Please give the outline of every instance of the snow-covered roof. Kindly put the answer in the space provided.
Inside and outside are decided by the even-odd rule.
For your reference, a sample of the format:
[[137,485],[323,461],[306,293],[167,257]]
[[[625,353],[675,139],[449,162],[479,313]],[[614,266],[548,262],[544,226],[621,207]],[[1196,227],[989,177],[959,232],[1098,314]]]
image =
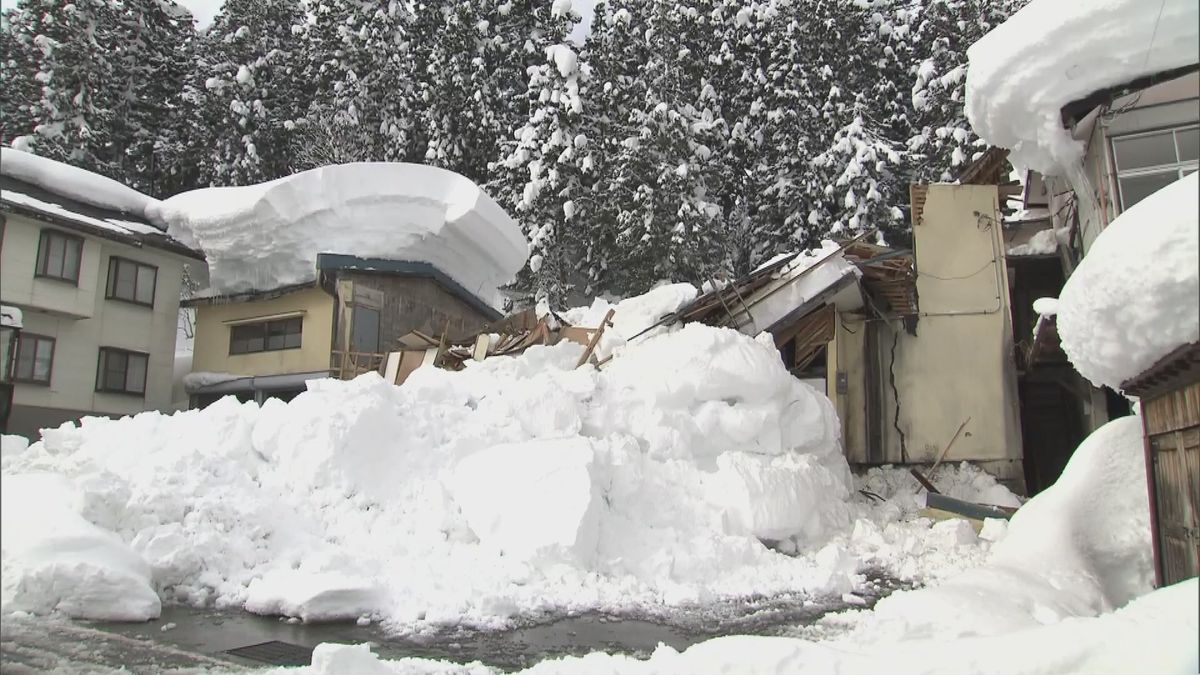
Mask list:
[[[6,172],[0,178],[0,202],[9,211],[20,213],[78,231],[136,246],[152,246],[196,259],[202,259],[202,255],[169,236],[139,215],[120,211],[79,200],[66,194],[73,191],[64,187],[56,192]],[[3,161],[7,164],[9,157],[6,150]],[[95,178],[105,179],[92,173]]]
[[1193,0],[1164,0],[1160,3],[1141,0],[1034,0],[968,49],[969,64],[966,82],[966,112],[973,129],[986,143],[1010,149],[1013,163],[1051,175],[1060,175],[1081,157],[1082,147],[1063,126],[1061,111],[1065,105],[1105,89],[1129,83],[1140,78],[1197,64],[1200,47],[1200,4]]
[[524,265],[529,247],[517,224],[473,182],[445,169],[406,163],[355,163],[318,168],[259,185],[202,189],[181,194],[152,206],[148,216],[167,225],[170,234],[206,253],[212,288],[217,293],[234,293],[300,283],[315,278],[317,255],[329,253],[431,264],[487,304],[497,303],[497,288],[509,282]]
[[105,210],[127,215],[139,220],[144,220],[147,206],[158,201],[117,181],[87,170],[11,148],[1,148],[0,153],[0,175],[7,176],[77,202]]
[[1077,370],[1095,384],[1119,388],[1180,347],[1200,341],[1200,273],[1196,267],[1200,254],[1200,220],[1197,215],[1200,175],[1194,173],[1158,191],[1123,213],[1105,229],[1064,286],[1058,304],[1058,326],[1062,347]]

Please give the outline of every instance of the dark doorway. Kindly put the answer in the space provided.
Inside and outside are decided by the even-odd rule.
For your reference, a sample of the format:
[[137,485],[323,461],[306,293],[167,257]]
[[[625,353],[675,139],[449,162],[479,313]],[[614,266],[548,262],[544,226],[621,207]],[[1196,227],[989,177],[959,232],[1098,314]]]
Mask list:
[[1026,484],[1030,497],[1054,483],[1084,436],[1082,412],[1078,396],[1067,387],[1066,380],[1075,375],[1071,370],[1053,368],[1027,373],[1020,381],[1021,420]]

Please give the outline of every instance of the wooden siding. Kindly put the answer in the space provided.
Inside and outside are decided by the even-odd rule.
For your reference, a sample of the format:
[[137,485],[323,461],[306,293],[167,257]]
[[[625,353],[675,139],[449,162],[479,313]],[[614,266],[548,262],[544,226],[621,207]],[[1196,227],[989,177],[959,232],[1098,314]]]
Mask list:
[[1178,389],[1143,402],[1143,418],[1152,475],[1153,513],[1157,534],[1156,555],[1160,584],[1167,585],[1200,574],[1200,456],[1200,380]]

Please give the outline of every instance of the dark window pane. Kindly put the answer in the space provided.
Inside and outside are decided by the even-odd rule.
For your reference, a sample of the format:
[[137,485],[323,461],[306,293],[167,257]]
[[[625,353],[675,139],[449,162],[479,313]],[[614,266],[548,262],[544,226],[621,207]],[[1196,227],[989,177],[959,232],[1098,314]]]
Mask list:
[[152,304],[153,302],[156,279],[156,268],[149,266],[139,266],[137,270],[136,291],[134,300],[144,304]]
[[52,234],[48,235],[48,251],[45,270],[45,274],[52,277],[61,278],[63,275],[63,261],[65,249],[65,243],[62,238]]
[[132,354],[127,356],[127,369],[124,390],[129,392],[140,393],[144,393],[144,388],[146,376],[147,358],[145,355],[134,355]]
[[1113,140],[1114,153],[1116,157],[1118,169],[1122,171],[1127,170],[1175,163],[1177,159],[1172,132],[1168,131],[1157,134],[1127,138],[1118,138]]
[[119,260],[115,258],[110,258],[108,270],[108,276],[106,286],[106,297],[115,297],[115,287],[117,268]]
[[108,390],[120,391],[124,389],[127,358],[124,353],[109,351],[103,351],[102,358],[104,363],[103,370],[102,388]]
[[267,335],[266,350],[282,350],[285,346],[285,338],[288,326],[288,322],[284,321],[272,321],[267,324]]
[[297,348],[301,347],[302,341],[302,318],[296,318],[287,321],[287,329],[285,337],[284,348]]
[[65,240],[65,248],[63,268],[64,272],[63,277],[73,280],[78,280],[80,267],[81,251],[82,241],[72,238]]
[[50,377],[52,362],[54,343],[49,340],[39,340],[35,340],[36,349],[34,357],[33,370],[32,378],[39,381],[48,382]]
[[18,345],[17,356],[16,377],[19,379],[32,379],[33,367],[36,345],[33,338],[22,336],[19,340]]
[[1197,161],[1200,157],[1200,127],[1182,130],[1176,132],[1176,139],[1178,146],[1179,157],[1180,161]]
[[1167,172],[1136,176],[1123,177],[1119,179],[1123,208],[1128,209],[1138,202],[1178,179],[1179,175],[1177,169]]
[[18,379],[45,383],[49,383],[53,359],[54,341],[50,339],[29,335],[21,335],[18,340],[15,369],[14,376]]
[[119,260],[117,267],[117,277],[115,285],[114,296],[118,298],[129,300],[133,300],[135,295],[135,289],[137,269],[135,265],[125,260]]

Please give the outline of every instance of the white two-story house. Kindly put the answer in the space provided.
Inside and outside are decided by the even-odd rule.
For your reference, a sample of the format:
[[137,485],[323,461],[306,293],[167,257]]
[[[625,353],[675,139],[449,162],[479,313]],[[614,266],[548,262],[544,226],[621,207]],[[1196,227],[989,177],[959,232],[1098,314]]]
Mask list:
[[0,169],[0,302],[20,309],[24,318],[8,373],[13,384],[11,411],[4,431],[37,439],[39,429],[55,427],[87,415],[117,416],[170,407],[177,320],[185,264],[203,261],[202,255],[173,239],[147,221],[137,204],[151,199],[107,178],[42,158],[4,148]]

